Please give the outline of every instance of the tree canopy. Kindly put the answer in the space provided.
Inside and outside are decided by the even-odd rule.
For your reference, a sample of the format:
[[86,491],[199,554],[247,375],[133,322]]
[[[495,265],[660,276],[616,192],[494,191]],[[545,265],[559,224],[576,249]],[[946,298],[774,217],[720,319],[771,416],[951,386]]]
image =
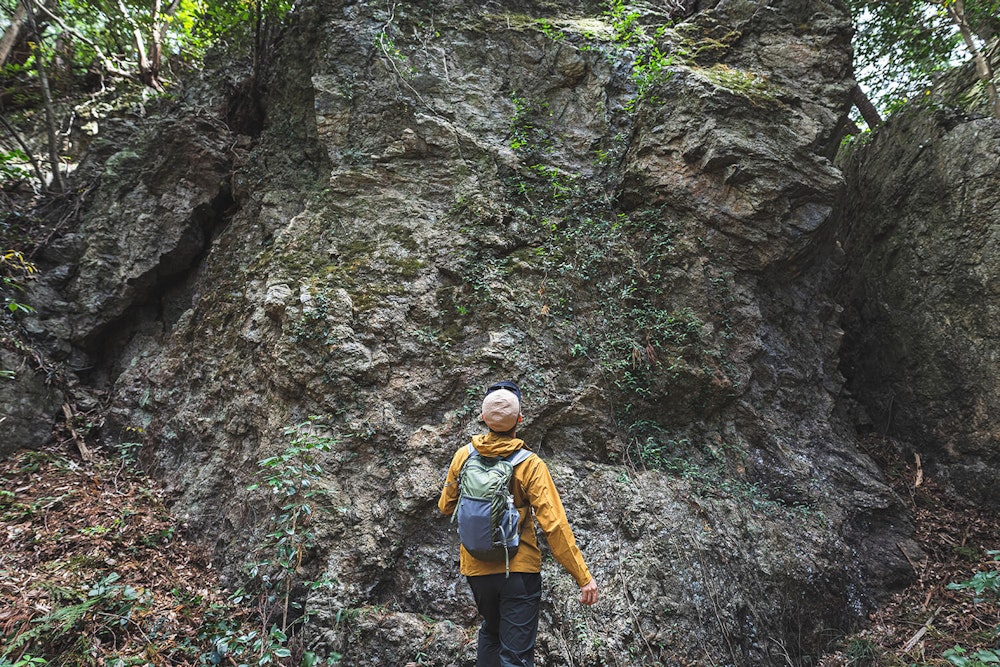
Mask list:
[[291,9],[294,0],[0,0],[0,114],[19,108],[41,108],[45,113],[48,139],[49,177],[45,178],[28,145],[9,122],[0,123],[0,175],[27,176],[29,164],[39,180],[57,191],[63,190],[59,122],[53,101],[62,93],[103,90],[109,77],[129,81],[163,92],[177,76],[170,68],[195,66],[213,45],[226,44],[230,57],[238,60],[243,53],[248,72],[247,95],[256,99],[280,19]]
[[971,60],[975,64],[978,80],[977,87],[996,117],[1000,117],[1000,103],[997,99],[995,75],[990,58],[991,51],[995,56],[1000,28],[1000,0],[849,0],[856,24],[855,46],[857,76],[861,85],[883,111],[891,111],[906,103],[925,96],[936,77],[944,71]]
[[292,0],[0,0],[0,25],[4,28],[0,42],[0,63],[7,78],[15,74],[35,57],[44,58],[48,67],[63,68],[69,75],[82,76],[88,71],[98,75],[112,74],[137,78],[148,86],[161,89],[165,58],[176,62],[197,61],[212,44],[221,41],[245,40],[250,46],[248,52],[256,58],[256,51],[266,46],[266,37],[273,32],[276,20],[291,8]]

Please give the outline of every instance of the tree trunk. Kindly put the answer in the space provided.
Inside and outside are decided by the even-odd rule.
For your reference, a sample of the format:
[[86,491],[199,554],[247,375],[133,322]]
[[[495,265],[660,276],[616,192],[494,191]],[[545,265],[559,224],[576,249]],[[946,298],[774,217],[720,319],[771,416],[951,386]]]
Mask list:
[[28,20],[26,10],[22,5],[18,4],[12,16],[10,24],[0,39],[0,67],[6,64],[14,47],[20,39],[23,30],[27,24]]
[[882,124],[882,119],[877,110],[861,89],[859,85],[855,85],[852,91],[852,101],[871,130]]
[[[122,0],[118,0],[118,6],[123,18],[131,25],[133,38],[137,53],[137,61],[140,81],[144,84],[157,90],[163,90],[158,78],[158,70],[154,71],[147,50],[141,27],[134,19]],[[154,23],[157,18],[154,16]]]
[[953,21],[957,26],[964,41],[973,58],[978,76],[983,83],[988,95],[991,109],[995,118],[1000,119],[1000,99],[996,84],[993,79],[993,71],[989,61],[977,46],[973,37],[973,32],[966,17],[964,0],[955,0],[946,7]]
[[59,155],[59,145],[55,114],[41,47],[41,37],[38,33],[34,12],[34,0],[22,0],[28,19],[31,30],[35,37],[36,43],[33,49],[35,53],[35,62],[42,94],[46,118],[48,141],[49,158],[52,171],[52,186],[58,192],[63,192],[64,188]]
[[160,75],[162,64],[162,42],[164,26],[161,14],[161,0],[153,0],[151,12],[151,38],[150,69],[151,80],[155,85],[153,86],[159,90],[162,89],[160,82]]

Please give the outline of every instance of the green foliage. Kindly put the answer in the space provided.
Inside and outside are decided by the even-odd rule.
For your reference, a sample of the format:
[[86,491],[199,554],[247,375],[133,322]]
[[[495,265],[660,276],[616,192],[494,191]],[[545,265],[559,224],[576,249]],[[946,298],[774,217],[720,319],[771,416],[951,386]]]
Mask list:
[[[133,615],[149,607],[150,597],[145,591],[138,590],[131,586],[116,583],[122,577],[116,572],[109,572],[85,592],[68,592],[70,604],[59,606],[44,616],[32,620],[32,628],[14,637],[4,645],[0,660],[0,664],[29,647],[49,654],[61,653],[68,657],[69,652],[77,650],[80,640],[93,636],[104,636],[112,639],[124,630],[127,625],[133,622]],[[12,664],[46,664],[37,662],[41,658],[34,658],[35,662]],[[81,634],[85,627],[88,633]]]
[[173,21],[180,35],[187,36],[189,45],[202,50],[219,41],[243,40],[254,37],[258,26],[265,31],[273,31],[277,22],[292,9],[294,3],[290,0],[258,0],[251,2],[244,0],[223,0],[219,1],[197,0],[186,0],[189,11],[179,11]]
[[[946,587],[950,590],[971,590],[974,594],[974,601],[980,602],[988,598],[1000,601],[1000,570],[979,570],[968,580],[956,583],[949,583]],[[994,558],[1000,557],[1000,551],[987,551],[988,555]]]
[[566,35],[561,30],[545,19],[537,19],[535,22],[541,32],[547,36],[550,39],[554,41],[561,41],[565,39]]
[[675,57],[664,53],[656,46],[652,46],[637,57],[633,65],[633,79],[636,83],[638,97],[642,98],[647,95],[652,87],[669,77],[671,73],[670,67],[673,63]]
[[614,32],[614,42],[627,47],[637,45],[643,41],[644,33],[639,21],[641,13],[633,9],[623,0],[608,0],[608,7],[606,13],[612,24]]
[[0,657],[0,667],[31,667],[37,665],[46,665],[49,663],[44,658],[34,657],[29,654],[26,654],[13,661],[9,660],[8,658]]
[[943,657],[950,663],[956,667],[988,667],[992,665],[1000,664],[1000,653],[990,649],[982,649],[970,652],[961,646],[957,645],[943,652]]
[[[662,50],[655,40],[649,37],[639,20],[642,14],[623,0],[609,0],[606,14],[613,27],[613,43],[620,49],[637,52],[632,65],[632,79],[636,86],[636,95],[626,106],[626,110],[630,112],[635,111],[640,101],[648,98],[653,88],[671,76],[675,55]],[[656,37],[660,37],[664,28],[662,26],[656,33]]]
[[[973,593],[973,600],[975,604],[986,602],[996,603],[1000,602],[1000,570],[978,570],[970,579],[960,582],[948,583],[947,590],[967,590]],[[956,667],[987,667],[1000,664],[1000,653],[995,649],[986,649],[970,650],[956,644],[953,648],[946,650],[942,655],[950,663]],[[1000,556],[1000,550],[991,550],[986,552],[988,557],[992,558],[994,565]],[[1000,625],[995,631],[1000,632]]]
[[[613,45],[627,53],[634,53],[631,77],[636,86],[636,95],[626,106],[626,111],[634,112],[643,101],[653,104],[660,102],[653,93],[656,87],[669,79],[679,67],[699,68],[702,61],[709,58],[716,59],[742,35],[737,31],[724,32],[716,26],[707,27],[692,23],[684,23],[675,26],[669,22],[658,26],[650,32],[640,21],[643,14],[624,0],[610,0],[605,14],[613,27]],[[732,90],[751,99],[755,99],[763,94],[763,80],[751,74],[729,69],[719,70],[718,63],[704,73],[705,78],[714,78],[716,85]],[[755,94],[751,96],[746,93],[752,90]]]
[[21,252],[16,250],[2,250],[0,254],[0,293],[3,297],[3,309],[9,313],[24,312],[33,312],[33,308],[14,299],[12,292],[22,290],[22,283],[35,275],[37,269],[33,263],[27,260]]
[[[250,55],[256,76],[259,64],[264,62],[280,21],[292,9],[292,0],[180,0],[162,3],[158,14],[153,11],[154,4],[145,0],[122,0],[118,2],[99,0],[63,0],[39,12],[39,23],[43,30],[34,57],[43,57],[48,68],[58,44],[72,43],[72,49],[61,48],[59,55],[66,63],[70,74],[78,76],[95,67],[113,75],[131,75],[154,87],[160,88],[161,61],[194,63],[200,60],[210,48],[218,44],[228,47],[231,54],[241,50]],[[32,75],[31,63],[12,63],[4,68],[3,76]],[[0,16],[8,14],[0,7]]]
[[873,667],[880,656],[877,645],[869,639],[863,638],[853,638],[847,645],[844,651],[845,657],[847,660],[845,667]]
[[26,168],[30,164],[28,155],[19,149],[15,149],[8,151],[0,150],[0,182],[5,181],[16,181],[25,179],[30,176],[30,171]]
[[[970,55],[948,10],[955,0],[849,0],[856,26],[854,41],[858,80],[878,107],[890,112],[909,101],[924,97],[935,75],[966,59]],[[964,0],[965,15],[972,29],[982,37],[996,34],[1000,26],[1000,0]]]
[[321,454],[329,451],[337,442],[336,438],[325,433],[326,428],[318,423],[316,416],[307,422],[285,430],[290,442],[281,453],[258,461],[257,482],[249,486],[248,490],[266,490],[268,498],[275,499],[278,505],[266,526],[266,532],[255,548],[246,569],[249,579],[233,596],[232,601],[239,604],[252,603],[260,610],[261,628],[246,632],[238,628],[228,628],[216,638],[214,650],[220,657],[250,658],[260,665],[275,663],[291,655],[289,647],[289,631],[294,624],[306,620],[309,614],[303,603],[293,597],[297,590],[313,591],[331,585],[327,580],[303,580],[300,571],[306,551],[316,543],[311,524],[317,500],[326,493],[316,485],[322,478]]
[[550,154],[554,147],[554,140],[555,128],[553,127],[552,114],[547,102],[540,100],[529,100],[512,93],[511,100],[514,107],[514,113],[511,119],[509,131],[510,136],[509,145],[511,149],[528,155],[536,156]]

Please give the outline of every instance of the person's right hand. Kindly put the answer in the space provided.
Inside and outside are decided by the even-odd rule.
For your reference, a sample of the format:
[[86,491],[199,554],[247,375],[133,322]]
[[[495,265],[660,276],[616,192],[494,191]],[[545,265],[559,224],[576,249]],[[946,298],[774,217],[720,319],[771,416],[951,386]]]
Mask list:
[[581,593],[580,602],[584,605],[592,605],[598,601],[598,588],[595,580],[593,578],[585,585],[580,587]]

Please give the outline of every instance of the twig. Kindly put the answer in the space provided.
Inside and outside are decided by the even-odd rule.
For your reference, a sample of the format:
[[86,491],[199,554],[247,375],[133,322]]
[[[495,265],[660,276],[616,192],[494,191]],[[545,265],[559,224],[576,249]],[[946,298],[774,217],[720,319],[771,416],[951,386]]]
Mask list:
[[924,636],[931,626],[937,615],[941,612],[944,607],[943,606],[939,606],[928,619],[925,623],[906,644],[903,649],[904,654],[908,653],[920,640]]
[[119,620],[126,622],[131,623],[142,636],[148,645],[153,646],[152,642],[139,623],[131,618],[117,614],[108,612],[101,611],[96,613],[99,615]]
[[[94,178],[88,186],[79,190],[73,197],[73,201],[72,210],[63,214],[44,239],[37,243],[27,255],[28,259],[34,259],[35,255],[43,248],[47,247],[55,236],[62,231],[67,222],[79,219],[79,213],[87,196],[99,185],[99,178]],[[67,192],[63,197],[70,196]],[[64,197],[59,200],[65,201]]]
[[[720,632],[726,644],[732,658],[734,662],[738,662],[737,653],[733,645],[732,640],[731,633],[722,619],[721,610],[717,593],[713,588],[711,584],[711,578],[708,573],[704,563],[700,557],[700,553],[696,557],[701,572],[706,593],[712,604],[712,610],[719,626]],[[690,539],[691,546],[693,552],[700,552],[695,544],[693,539]]]
[[82,459],[84,461],[88,462],[92,460],[93,456],[83,439],[72,424],[73,414],[71,406],[67,403],[63,403],[62,410],[66,419],[66,426],[72,435]]
[[897,547],[904,556],[904,557],[910,565],[913,570],[915,574],[919,575],[920,571],[910,557],[906,552],[903,547],[902,543],[897,543]]

